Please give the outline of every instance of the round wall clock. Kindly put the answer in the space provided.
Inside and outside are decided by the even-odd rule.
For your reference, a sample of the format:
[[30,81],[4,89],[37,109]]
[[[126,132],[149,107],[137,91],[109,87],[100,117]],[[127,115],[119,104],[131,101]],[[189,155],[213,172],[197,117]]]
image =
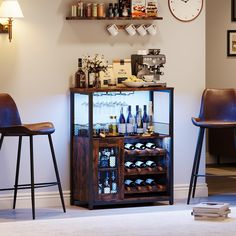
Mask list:
[[203,7],[203,0],[168,0],[169,8],[171,12],[174,17],[181,21],[185,21],[186,22],[194,20],[195,18],[199,16]]

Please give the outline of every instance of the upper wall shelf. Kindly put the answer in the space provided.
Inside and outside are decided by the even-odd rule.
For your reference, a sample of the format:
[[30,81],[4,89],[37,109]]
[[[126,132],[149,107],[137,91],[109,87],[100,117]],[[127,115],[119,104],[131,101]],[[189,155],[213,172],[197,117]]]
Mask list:
[[106,17],[101,18],[95,17],[66,17],[66,20],[163,20],[163,17],[112,17],[114,18]]

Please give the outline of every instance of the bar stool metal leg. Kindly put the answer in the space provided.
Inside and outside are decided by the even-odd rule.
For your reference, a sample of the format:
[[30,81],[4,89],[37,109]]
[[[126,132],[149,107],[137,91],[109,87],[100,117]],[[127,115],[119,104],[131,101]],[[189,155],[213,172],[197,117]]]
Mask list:
[[32,210],[32,218],[35,219],[35,200],[34,183],[34,162],[33,157],[34,159],[33,154],[33,136],[31,136],[33,135],[29,136],[30,140],[30,163],[31,179],[31,194]]
[[48,135],[50,147],[53,161],[55,171],[57,182],[58,187],[60,195],[62,205],[64,213],[65,211],[66,213],[66,209],[65,207],[63,195],[60,179],[57,165],[54,149],[52,139],[50,134]]
[[4,137],[3,133],[1,136],[0,143],[0,151],[1,149]]
[[198,138],[195,154],[192,170],[190,182],[188,195],[187,204],[189,204],[192,191],[193,184],[196,180],[197,182],[197,178],[196,174],[198,170],[197,166],[198,166],[200,159],[200,157],[199,152],[201,155],[201,148],[204,135],[204,130],[205,130],[204,128],[200,128]]
[[21,150],[22,142],[22,136],[19,136],[18,149],[17,157],[16,172],[15,178],[14,193],[13,208],[14,209],[15,209],[16,203],[17,194],[18,186],[19,173],[20,163]]

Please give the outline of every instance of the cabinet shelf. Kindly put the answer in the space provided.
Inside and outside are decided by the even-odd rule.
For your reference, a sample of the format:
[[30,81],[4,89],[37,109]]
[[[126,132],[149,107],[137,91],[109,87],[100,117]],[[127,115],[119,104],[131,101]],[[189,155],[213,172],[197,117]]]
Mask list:
[[73,17],[69,16],[71,17],[66,17],[66,20],[115,20],[113,21],[120,20],[130,20],[134,21],[143,20],[163,20],[163,17],[111,17],[113,18],[109,17]]
[[137,187],[128,188],[128,190],[126,187],[125,191],[125,194],[134,194],[143,193],[160,192],[165,192],[166,190],[166,186],[164,185],[158,185],[158,184],[154,186],[141,186],[137,188]]
[[163,168],[164,167],[158,166],[154,168],[141,168],[143,169],[139,168],[129,169],[125,169],[125,171],[124,175],[126,176],[130,176],[135,175],[133,176],[140,175],[154,175],[154,174],[156,175],[165,174],[167,173],[165,169]]
[[132,150],[126,150],[124,151],[126,155],[127,155],[131,156],[129,155],[144,156],[157,156],[164,155],[166,154],[166,150],[165,149],[161,149],[160,148],[156,149],[152,149],[136,150],[138,149]]

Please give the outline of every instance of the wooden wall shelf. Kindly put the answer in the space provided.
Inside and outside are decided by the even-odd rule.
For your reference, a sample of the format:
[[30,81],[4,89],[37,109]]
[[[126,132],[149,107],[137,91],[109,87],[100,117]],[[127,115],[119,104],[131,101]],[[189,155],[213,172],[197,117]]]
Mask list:
[[130,20],[134,21],[141,20],[163,20],[163,17],[136,17],[138,18],[130,17],[112,17],[114,18],[106,17],[101,18],[97,17],[66,17],[66,20]]

